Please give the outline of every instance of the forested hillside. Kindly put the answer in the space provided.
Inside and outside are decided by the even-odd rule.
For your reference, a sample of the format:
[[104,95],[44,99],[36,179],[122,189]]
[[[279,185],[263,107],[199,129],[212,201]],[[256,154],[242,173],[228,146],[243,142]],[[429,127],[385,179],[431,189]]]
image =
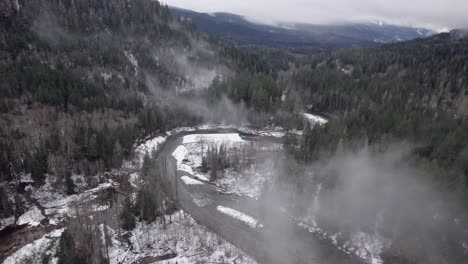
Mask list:
[[[221,89],[235,101],[244,103],[260,112],[274,113],[276,122],[286,128],[301,128],[300,120],[293,118],[305,112],[322,114],[330,119],[328,123],[312,127],[306,122],[303,135],[298,137],[293,130],[284,137],[284,147],[294,156],[297,163],[278,165],[279,180],[270,195],[276,197],[283,192],[286,202],[282,205],[311,220],[309,231],[323,228],[325,233],[333,234],[331,241],[349,240],[354,232],[365,232],[384,240],[379,257],[386,263],[459,263],[466,259],[466,251],[468,187],[468,39],[462,31],[453,31],[424,39],[367,49],[349,49],[298,57],[285,51],[283,58],[289,62],[289,70],[282,70],[264,77],[260,82],[251,80],[248,74],[240,74],[221,85],[217,84],[212,87],[217,94]],[[425,193],[418,189],[428,187],[431,191]],[[401,171],[408,168],[415,168],[411,173]]]
[[[333,117],[331,122],[326,126],[307,130],[300,145],[300,150],[297,154],[300,159],[310,161],[328,155],[334,154],[338,146],[343,147],[357,148],[364,144],[385,144],[405,140],[416,145],[415,154],[429,170],[440,169],[444,176],[440,176],[443,183],[454,190],[464,191],[468,190],[468,136],[467,118],[468,112],[468,66],[466,62],[468,55],[468,39],[454,31],[423,39],[366,49],[347,49],[304,56],[297,56],[286,51],[276,54],[266,51],[257,51],[260,55],[270,61],[280,61],[271,65],[275,71],[261,75],[243,72],[222,82],[214,82],[208,91],[209,96],[219,97],[224,93],[235,102],[241,102],[261,113],[275,113],[276,121],[287,128],[300,127],[300,121],[294,118],[302,112],[311,111]],[[287,118],[280,118],[286,114]]]
[[[189,20],[172,15],[167,5],[151,0],[0,0],[0,236],[11,237],[23,229],[45,235],[41,228],[62,229],[56,258],[63,263],[103,263],[122,257],[109,255],[110,244],[123,255],[134,250],[135,262],[153,249],[135,248],[144,226],[166,229],[166,217],[179,213],[179,221],[188,224],[191,233],[196,226],[193,219],[180,216],[175,191],[169,189],[163,179],[174,176],[183,168],[190,183],[207,184],[188,177],[187,159],[177,157],[176,141],[170,143],[163,163],[154,148],[160,145],[172,136],[190,126],[212,123],[231,125],[267,142],[263,155],[276,160],[268,173],[273,179],[260,178],[257,204],[267,203],[264,209],[285,209],[296,222],[323,198],[326,208],[313,219],[314,226],[336,235],[331,243],[339,247],[337,240],[350,241],[354,232],[370,234],[381,224],[381,236],[397,242],[381,246],[381,258],[387,263],[459,263],[468,253],[466,226],[468,197],[468,39],[465,31],[454,31],[411,41],[368,48],[328,49],[324,52],[283,48],[235,47],[211,36],[201,35]],[[414,168],[418,177],[438,192],[422,204],[430,208],[422,214],[393,214],[392,208],[365,207],[365,200],[356,207],[367,212],[365,221],[353,211],[357,203],[340,194],[333,196],[340,172],[323,165],[344,153],[360,156],[360,151],[369,149],[382,160],[382,168],[395,161],[383,155],[397,143],[409,149],[409,153],[397,161],[398,166]],[[209,185],[214,186],[213,181],[223,180],[225,171],[241,175],[234,164],[239,157],[228,158],[228,147],[207,146],[204,156],[204,142],[196,142],[201,144],[200,170],[214,175]],[[0,261],[12,254],[16,246],[35,242],[31,235],[12,244],[9,239],[0,243]],[[253,143],[250,148],[238,149],[249,168],[255,165]],[[304,112],[325,116],[329,121],[311,123],[304,119]],[[111,215],[92,218],[100,212],[93,200],[103,200],[109,208],[101,210]],[[401,204],[415,198],[402,190]],[[381,172],[380,162],[373,174],[392,175],[393,170]],[[391,189],[406,187],[384,179]],[[176,171],[167,171],[167,155]],[[449,212],[441,218],[431,213],[435,212]],[[154,243],[155,236],[141,245]],[[121,234],[121,229],[136,231]],[[381,179],[370,178],[369,182],[374,183]],[[78,207],[89,206],[79,213]],[[248,141],[238,135],[240,142]],[[76,214],[70,213],[73,204]],[[423,222],[422,215],[430,219]]]
[[[151,108],[144,107],[142,94],[148,90],[144,83],[144,75],[138,72],[138,66],[131,63],[142,55],[132,53],[135,46],[131,38],[138,38],[145,29],[151,27],[154,35],[168,41],[173,31],[168,26],[169,13],[155,1],[145,8],[149,13],[138,12],[144,7],[136,4],[131,6],[122,2],[66,1],[23,1],[6,16],[2,16],[2,27],[0,32],[1,58],[0,70],[2,77],[0,85],[1,98],[1,169],[2,181],[10,181],[23,171],[30,172],[33,179],[39,183],[44,181],[46,174],[51,173],[63,178],[77,170],[90,175],[117,166],[130,151],[135,140],[142,135],[151,123],[151,129],[163,128],[156,117],[159,113],[154,113],[154,120],[145,120]],[[16,215],[21,213],[19,204],[11,206],[11,210],[1,211],[4,217],[14,210]],[[130,26],[128,19],[133,19],[132,10],[141,14],[140,20]],[[159,15],[160,21],[154,20],[153,12]],[[164,79],[175,78],[170,74],[165,74]],[[140,4],[149,3],[141,0]]]
[[430,38],[366,50],[339,51],[321,56],[313,56],[304,60],[302,65],[312,65],[313,69],[301,69],[293,74],[291,85],[296,88],[291,90],[290,109],[301,102],[313,111],[333,113],[341,117],[326,127],[306,133],[300,154],[305,160],[317,158],[321,151],[333,153],[339,145],[352,145],[354,140],[359,139],[363,140],[368,144],[387,143],[403,140],[416,144],[415,154],[429,171],[434,171],[441,183],[454,190],[467,192],[468,188],[468,125],[468,70],[466,60],[468,56],[468,38],[458,38],[455,31]]
[[201,32],[212,34],[220,38],[229,43],[234,43],[241,46],[252,46],[286,48],[292,48],[297,51],[313,51],[328,50],[341,47],[368,47],[375,46],[385,43],[389,43],[405,41],[432,35],[435,32],[425,29],[400,26],[376,22],[354,22],[330,24],[284,23],[269,25],[253,22],[246,18],[235,14],[227,13],[199,13],[194,11],[182,9],[174,7],[170,7],[171,11],[176,15],[193,22]]
[[[41,185],[49,174],[56,176],[64,188],[73,188],[66,185],[66,178],[75,173],[91,176],[120,167],[122,160],[132,155],[135,142],[153,133],[180,125],[189,125],[201,119],[200,115],[195,114],[182,103],[175,104],[173,100],[178,93],[209,86],[213,77],[231,74],[242,68],[268,72],[267,68],[255,54],[248,53],[210,41],[198,35],[193,26],[171,15],[167,7],[156,1],[112,1],[39,0],[35,1],[1,1],[0,18],[0,144],[0,179],[3,183],[17,180],[24,173],[30,173],[37,185]],[[1,217],[7,217],[13,213],[17,218],[22,212],[22,200],[6,201],[6,186],[0,188],[2,203]],[[18,184],[13,189],[20,192],[22,187]]]

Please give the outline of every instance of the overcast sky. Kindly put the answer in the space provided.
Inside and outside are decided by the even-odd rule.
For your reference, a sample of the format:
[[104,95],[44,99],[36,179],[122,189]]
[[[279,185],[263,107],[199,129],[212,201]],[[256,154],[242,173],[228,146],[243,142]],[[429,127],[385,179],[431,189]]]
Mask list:
[[265,23],[288,22],[305,22],[318,24],[340,22],[381,20],[388,23],[426,27],[441,31],[456,28],[468,28],[468,0],[161,0],[169,5],[194,10],[200,12],[227,12],[242,15],[251,20]]

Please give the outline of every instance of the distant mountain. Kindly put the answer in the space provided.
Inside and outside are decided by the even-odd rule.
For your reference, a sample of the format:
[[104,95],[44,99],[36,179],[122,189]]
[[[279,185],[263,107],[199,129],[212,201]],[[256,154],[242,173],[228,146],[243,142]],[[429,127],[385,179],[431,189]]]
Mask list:
[[435,32],[426,29],[406,27],[391,25],[380,22],[324,25],[317,25],[300,23],[284,24],[273,26],[253,23],[241,16],[227,13],[217,13],[211,14],[194,12],[194,11],[171,7],[172,12],[180,17],[184,20],[189,20],[196,24],[200,31],[217,36],[225,41],[232,42],[242,45],[257,45],[275,47],[304,47],[308,46],[321,47],[350,47],[373,46],[382,43],[391,43],[410,40],[431,35]]
[[459,39],[468,38],[468,29],[455,29],[449,32],[450,36],[453,38]]

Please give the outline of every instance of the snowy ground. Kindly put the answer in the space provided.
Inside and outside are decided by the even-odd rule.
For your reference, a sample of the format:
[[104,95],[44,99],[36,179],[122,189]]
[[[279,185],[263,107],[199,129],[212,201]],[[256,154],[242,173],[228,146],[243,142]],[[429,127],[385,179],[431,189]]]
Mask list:
[[58,244],[59,238],[64,230],[63,228],[52,231],[39,239],[21,248],[15,252],[4,261],[3,264],[17,264],[21,263],[38,264],[42,264],[42,255],[50,255],[52,260],[48,263],[57,263],[57,259],[54,259],[55,254]]
[[151,153],[159,148],[159,146],[165,142],[167,138],[167,136],[158,136],[143,143],[136,147],[135,152],[136,158],[141,164],[143,161],[143,159],[146,154],[151,154]]
[[[101,225],[101,229],[106,228],[109,233],[113,234],[110,255],[111,259],[110,263],[131,263],[151,256],[155,257],[175,252],[176,257],[159,263],[248,263],[257,263],[240,250],[225,241],[204,227],[196,223],[193,218],[179,211],[172,215],[172,223],[164,225],[158,222],[149,224],[143,223],[138,223],[136,228],[129,233],[131,246],[125,242],[119,242],[116,231],[107,226]],[[27,189],[32,193],[31,197],[40,204],[49,219],[49,224],[57,224],[66,218],[74,216],[74,205],[89,203],[92,211],[104,211],[108,209],[108,205],[99,204],[94,202],[100,192],[106,189],[114,187],[115,183],[110,181],[104,183],[95,188],[87,190],[75,195],[68,196],[57,190],[54,186],[56,182],[54,176],[49,176],[46,182],[42,187],[35,189],[31,186]],[[54,256],[59,237],[64,229],[58,229],[24,246],[8,258],[4,263],[41,263],[41,257],[44,253]],[[121,171],[130,172],[130,181],[135,187],[139,180],[139,174],[138,169],[141,165],[144,155],[156,150],[167,138],[160,136],[147,141],[136,147],[135,161],[125,161]],[[18,223],[36,226],[46,217],[37,206],[31,206],[29,210],[20,217]],[[204,183],[187,176],[181,179],[187,184],[204,184]],[[2,219],[2,225],[11,224],[15,219]],[[199,202],[203,202],[203,197],[199,197]],[[56,263],[56,259],[52,259],[50,263]],[[189,170],[192,168],[186,165],[185,169]],[[80,178],[79,174],[73,178]],[[169,215],[167,219],[169,223]]]
[[224,176],[214,182],[215,184],[230,193],[234,193],[240,196],[244,196],[256,199],[258,200],[261,194],[261,191],[265,183],[272,173],[271,171],[266,170],[267,166],[265,162],[264,164],[254,164],[248,168],[239,173],[231,169],[224,170]]
[[[172,223],[164,225],[158,221],[150,224],[142,223],[138,223],[136,228],[130,232],[130,240],[132,247],[130,248],[128,244],[119,242],[116,238],[117,234],[112,230],[110,230],[113,234],[112,245],[110,252],[111,263],[133,263],[146,257],[155,257],[175,253],[177,257],[157,263],[173,264],[194,263],[237,263],[254,264],[256,261],[203,226],[197,224],[195,220],[181,211],[172,214]],[[168,215],[165,220],[169,221]]]
[[207,144],[218,144],[222,143],[233,144],[246,142],[240,137],[239,133],[222,133],[220,134],[193,134],[184,136],[182,144],[191,144],[195,143],[196,144],[202,141],[206,143]]
[[89,189],[77,194],[71,195],[67,195],[53,187],[54,176],[49,176],[47,179],[45,184],[39,188],[35,189],[30,187],[32,193],[31,197],[34,199],[43,207],[45,215],[44,216],[36,206],[31,207],[28,211],[19,218],[18,223],[23,224],[28,224],[31,226],[35,226],[46,217],[48,218],[50,224],[55,225],[67,218],[75,216],[75,207],[87,203],[92,211],[101,211],[105,209],[96,199],[99,197],[99,193],[107,189],[115,187],[117,185],[111,180],[100,184],[95,188]]
[[[368,263],[373,264],[383,264],[380,255],[389,241],[377,234],[371,234],[363,232],[354,232],[347,241],[341,233],[329,233],[323,229],[321,229],[313,219],[296,219],[298,226],[312,233],[317,237],[330,243],[343,252],[350,255],[356,255]],[[183,142],[173,155],[178,159],[178,170],[189,173],[193,178],[184,175],[183,181],[187,184],[201,184],[209,179],[209,176],[200,172],[198,168],[200,167],[202,159],[201,146],[200,142],[216,144],[226,143],[231,148],[236,148],[249,143],[243,140],[238,134],[231,133],[211,135],[209,134],[202,135],[198,134],[188,135],[184,137]],[[251,167],[244,170],[240,173],[231,169],[225,170],[222,177],[213,183],[215,184],[228,192],[237,194],[241,196],[248,196],[254,198],[258,198],[262,187],[270,176],[272,165],[266,162],[263,164],[256,164]],[[218,206],[217,210],[225,214],[244,222],[254,228],[262,225],[255,219],[238,211],[226,207]],[[243,132],[261,136],[271,136],[282,137],[285,133],[279,129],[272,131],[257,131],[246,128],[228,126],[227,128],[235,128]],[[213,203],[208,197],[196,193],[191,195],[197,205],[202,206]],[[323,125],[329,122],[325,119],[311,114],[303,114],[312,125]],[[277,151],[282,148],[281,144],[273,144],[275,143],[264,146],[255,146],[257,151]],[[204,129],[212,128],[208,126]]]
[[370,234],[363,232],[352,233],[351,240],[344,240],[342,233],[329,233],[319,227],[314,222],[310,223],[306,223],[306,221],[297,219],[298,226],[312,233],[320,239],[328,241],[341,251],[349,255],[354,254],[368,263],[373,264],[382,264],[383,262],[380,256],[385,245],[390,242],[377,234]]
[[[239,125],[212,124],[206,124],[193,127],[180,127],[171,131],[166,134],[171,135],[176,134],[182,132],[195,132],[200,130],[221,129],[230,129],[237,130],[243,133],[252,135],[270,137],[282,138],[285,134],[284,128],[278,127],[269,127],[262,129],[257,129],[253,128],[247,124]],[[297,134],[301,134],[303,132],[295,130],[291,131]]]
[[[242,139],[238,133],[220,133],[218,134],[190,134],[183,137],[182,144],[176,148],[172,154],[177,160],[178,170],[192,175],[193,179],[187,176],[182,177],[183,182],[188,185],[198,184],[209,181],[210,176],[206,173],[202,173],[200,169],[202,162],[202,157],[206,152],[208,147],[224,145],[227,146],[228,153],[237,152],[241,152],[243,147],[250,147],[256,151],[278,151],[282,149],[282,145],[278,143],[264,144],[257,142],[253,142]],[[261,193],[261,189],[271,175],[271,163],[265,162],[261,164],[254,164],[239,171],[235,171],[229,168],[221,172],[222,176],[212,183],[219,187],[226,192],[258,199]]]
[[239,220],[245,223],[251,227],[252,228],[262,228],[263,226],[259,221],[252,217],[236,210],[227,207],[221,206],[217,206],[217,210],[229,216]]
[[[131,249],[126,242],[122,243],[118,240],[116,232],[108,227],[101,226],[114,234],[111,257],[111,263],[128,263],[150,256],[159,256],[171,253],[178,254],[175,258],[159,263],[256,263],[253,259],[194,221],[190,216],[182,217],[182,212],[172,215],[172,224],[163,225],[159,223],[146,224],[138,223],[136,229],[130,233]],[[54,176],[49,176],[45,185],[39,188],[27,187],[31,192],[31,197],[39,203],[41,208],[30,204],[30,209],[20,217],[18,223],[26,223],[32,226],[38,225],[47,216],[50,224],[58,224],[66,218],[74,216],[74,207],[79,204],[89,203],[92,211],[103,211],[108,209],[107,205],[94,202],[98,197],[99,193],[109,188],[115,187],[115,183],[109,180],[103,182],[96,188],[85,190],[85,182],[83,177],[79,175],[73,175],[73,180],[78,183],[79,194],[68,196],[56,189]],[[180,179],[186,184],[205,184],[210,176],[201,173],[198,168],[201,164],[201,150],[199,142],[218,144],[225,143],[231,148],[238,148],[243,145],[252,143],[244,140],[238,133],[226,133],[224,134],[196,134],[184,136],[182,145],[178,147],[173,154],[178,161],[178,169],[188,173],[194,177],[185,176]],[[133,186],[139,186],[140,179],[138,170],[141,166],[144,155],[158,149],[165,141],[169,135],[184,131],[195,131],[199,129],[213,129],[218,128],[237,129],[245,133],[261,136],[284,137],[284,131],[280,128],[261,130],[254,130],[247,127],[235,126],[206,125],[193,128],[180,128],[163,135],[148,140],[135,148],[135,161],[126,161],[120,171],[130,176],[130,181]],[[244,169],[241,174],[230,169],[225,171],[223,177],[214,183],[224,190],[243,196],[258,198],[263,185],[268,179],[268,163],[254,165]],[[63,229],[58,229],[25,246],[13,254],[5,263],[26,263],[40,252],[45,252],[53,254],[59,237]],[[248,224],[253,227],[260,228],[261,223],[247,215],[229,208],[217,207],[219,211]],[[200,193],[193,193],[194,202],[201,206],[214,202],[209,198]],[[281,144],[256,145],[260,151],[277,151],[281,148]],[[14,219],[1,219],[2,226],[10,224]],[[358,237],[356,241],[368,241],[368,238]],[[37,259],[30,263],[39,263]],[[24,181],[30,180],[26,176]]]
[[199,181],[188,176],[182,176],[181,179],[186,185],[197,185],[204,184],[203,182]]
[[39,225],[42,220],[46,218],[45,217],[37,207],[38,206],[33,206],[31,209],[19,217],[18,221],[17,222],[18,225],[28,224],[31,226],[35,226]]
[[309,121],[309,122],[312,127],[316,125],[322,126],[328,122],[328,120],[319,116],[307,113],[302,114],[304,115],[305,119]]
[[[247,141],[243,140],[238,133],[226,133],[222,134],[193,134],[184,136],[183,139],[182,145],[178,146],[174,152],[173,151],[173,156],[177,159],[178,163],[178,170],[183,170],[185,171],[190,170],[186,167],[188,166],[192,168],[192,175],[196,176],[196,170],[194,170],[202,165],[202,157],[206,152],[209,147],[218,147],[224,144],[229,149],[237,148],[241,148],[245,144],[247,144]],[[207,176],[200,176],[203,177]]]

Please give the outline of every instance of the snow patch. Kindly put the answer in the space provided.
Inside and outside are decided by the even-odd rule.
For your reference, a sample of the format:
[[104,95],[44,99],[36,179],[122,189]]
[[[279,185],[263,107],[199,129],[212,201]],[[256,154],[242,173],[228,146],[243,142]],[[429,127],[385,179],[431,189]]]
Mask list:
[[224,170],[224,176],[220,178],[214,182],[217,186],[221,187],[230,193],[234,193],[240,196],[246,196],[258,200],[261,195],[261,191],[264,185],[267,181],[267,178],[271,178],[272,171],[267,170],[273,165],[267,166],[270,164],[266,161],[265,164],[253,165],[249,168],[241,172],[237,172],[231,169]]
[[322,126],[328,122],[328,120],[319,116],[307,113],[303,113],[304,117],[310,122],[311,126],[319,125]]
[[196,180],[188,176],[182,176],[181,179],[186,185],[199,185],[204,184],[203,182]]
[[[305,220],[295,219],[298,223],[298,226],[312,233],[320,239],[328,241],[339,250],[347,254],[354,254],[366,262],[372,264],[382,264],[383,262],[380,256],[387,241],[384,238],[377,234],[370,234],[362,232],[354,233],[351,237],[351,241],[343,241],[343,234],[339,233],[331,234],[318,227],[316,222],[313,219],[311,225],[307,224]],[[339,241],[340,237],[342,241]]]
[[20,182],[23,183],[34,183],[34,180],[32,178],[30,173],[26,174],[22,173],[20,176]]
[[138,74],[138,66],[139,68],[138,62],[137,60],[131,52],[125,51],[124,52],[124,53],[127,58],[133,66],[135,71],[135,76],[139,75]]
[[206,181],[208,182],[209,180],[206,176],[198,173],[195,173],[194,177],[202,181]]
[[1,230],[7,226],[10,225],[14,224],[15,219],[14,216],[11,216],[11,217],[0,219],[0,230]]
[[56,246],[50,249],[51,244],[58,241],[58,239],[61,235],[65,229],[63,228],[52,231],[41,238],[31,243],[26,245],[20,249],[15,252],[4,261],[3,264],[10,264],[25,263],[38,264],[42,263],[41,257],[43,254],[54,255],[55,250]]
[[195,175],[194,174],[192,167],[188,166],[190,165],[184,164],[180,164],[177,169],[180,171],[186,172],[187,173],[191,175]]
[[168,137],[163,136],[159,136],[147,141],[140,145],[136,147],[135,152],[136,153],[138,157],[140,162],[142,162],[144,157],[146,153],[150,153],[154,151],[158,150],[159,146],[165,142],[167,138]]
[[140,186],[141,180],[140,182],[140,177],[139,173],[135,172],[133,173],[131,173],[129,177],[129,181],[132,186],[136,188],[138,188]]
[[378,235],[373,235],[362,232],[358,232],[352,236],[351,240],[352,244],[357,246],[359,250],[355,253],[360,257],[368,261],[373,264],[382,264],[383,262],[380,255],[384,246],[384,239]]
[[236,210],[227,207],[221,206],[217,206],[217,210],[229,216],[239,220],[245,223],[251,227],[252,228],[257,228],[257,227],[261,228],[264,226],[252,217]]
[[172,253],[177,253],[176,257],[168,260],[157,262],[162,264],[203,263],[233,263],[256,264],[255,260],[248,256],[243,251],[236,248],[203,226],[198,224],[193,218],[182,211],[178,211],[171,216],[171,223],[162,224],[158,221],[148,224],[142,222],[138,223],[135,229],[130,232],[131,249],[126,243],[121,243],[118,239],[118,232],[108,228],[107,229],[112,239],[109,251],[110,259],[110,263],[138,263],[143,257],[160,256]]
[[203,142],[209,144],[215,144],[224,143],[229,144],[243,142],[245,141],[240,137],[241,136],[237,133],[220,133],[216,134],[195,134],[187,135],[183,137],[183,144],[189,144]]
[[101,76],[104,80],[105,84],[106,83],[112,78],[113,74],[111,73],[102,72],[101,75]]
[[31,226],[35,226],[39,225],[41,221],[45,218],[37,207],[38,206],[33,206],[32,208],[25,213],[19,217],[17,224],[19,225],[28,224]]
[[284,90],[281,96],[281,101],[284,102],[286,100],[287,96],[287,94],[288,90]]
[[172,155],[177,161],[178,166],[182,163],[186,156],[188,152],[186,147],[181,145],[177,147],[172,154]]

